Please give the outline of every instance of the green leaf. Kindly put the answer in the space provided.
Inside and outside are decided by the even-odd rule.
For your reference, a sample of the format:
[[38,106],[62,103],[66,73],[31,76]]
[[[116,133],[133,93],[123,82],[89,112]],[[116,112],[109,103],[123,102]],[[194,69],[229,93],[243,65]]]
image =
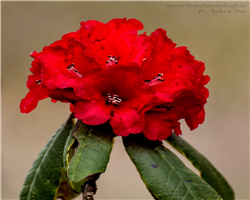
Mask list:
[[157,141],[151,141],[146,139],[141,133],[137,135],[132,135],[123,138],[124,145],[128,154],[135,165],[140,175],[146,186],[154,198],[158,200],[191,200],[189,199],[198,200],[202,200],[206,199],[209,200],[222,199],[211,186],[185,166],[179,158],[169,150],[163,146],[161,142]]
[[[67,156],[66,160],[69,164],[66,169],[67,169],[67,175],[69,180],[76,183],[82,181],[91,175],[105,172],[110,156],[111,151],[113,142],[112,131],[111,127],[108,123],[103,125],[97,126],[92,126],[86,125],[79,121],[74,129],[76,131],[72,134],[75,139],[77,143],[73,157],[70,159],[72,152],[70,152],[70,148],[66,147],[69,155]],[[74,146],[75,141],[72,143],[71,139],[69,139],[69,145]]]
[[178,151],[186,157],[200,172],[202,178],[215,189],[222,198],[226,200],[234,200],[234,194],[233,190],[226,180],[207,159],[182,138],[177,136],[173,133],[166,141]]
[[69,200],[73,199],[79,195],[79,193],[77,193],[70,188],[69,185],[70,184],[67,176],[66,175],[65,169],[63,167],[62,171],[61,176],[58,187],[56,194],[54,198],[54,200],[58,199]]
[[[75,153],[76,149],[78,146],[78,142],[76,138],[73,135],[77,130],[81,122],[79,119],[76,124],[71,131],[71,132],[69,135],[64,148],[63,160],[65,173],[66,176],[67,171],[71,160]],[[74,190],[74,193],[79,194],[82,192],[82,185],[86,182],[86,178],[81,181],[76,183],[69,180],[67,176],[68,182],[68,185],[73,192]]]
[[20,200],[53,200],[57,191],[58,186],[63,166],[63,151],[65,144],[67,138],[72,128],[74,123],[72,118],[70,117],[57,131],[50,139],[46,145],[39,154],[32,166],[26,178],[20,194]]
[[74,156],[75,150],[78,145],[78,143],[76,139],[73,135],[73,133],[75,133],[78,128],[81,121],[79,120],[78,120],[74,127],[72,129],[67,139],[64,149],[63,158],[64,168],[67,169],[68,169],[69,164],[73,156]]

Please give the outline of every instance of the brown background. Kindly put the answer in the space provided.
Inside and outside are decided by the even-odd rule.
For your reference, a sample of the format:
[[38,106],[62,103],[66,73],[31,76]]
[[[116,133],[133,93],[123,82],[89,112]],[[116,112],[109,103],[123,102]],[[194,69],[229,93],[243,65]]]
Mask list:
[[[34,111],[28,114],[21,114],[19,110],[19,103],[29,90],[25,87],[30,65],[32,60],[28,54],[34,50],[41,51],[42,47],[59,39],[64,34],[79,29],[81,21],[93,19],[101,21],[105,23],[114,18],[137,18],[143,23],[148,34],[158,28],[166,29],[169,37],[179,46],[186,46],[197,59],[206,63],[206,72],[212,79],[207,86],[211,92],[206,107],[206,120],[199,128],[191,132],[186,125],[182,122],[183,137],[209,159],[226,178],[235,190],[237,199],[249,199],[249,100],[249,76],[248,62],[249,56],[249,29],[248,2],[228,2],[232,5],[246,5],[246,8],[236,8],[247,11],[244,13],[234,13],[234,9],[228,8],[221,8],[225,10],[231,10],[232,13],[212,13],[209,8],[207,13],[198,13],[198,9],[193,5],[201,5],[205,2],[1,2],[2,16],[2,142],[2,182],[1,186],[2,192],[2,199],[17,199],[25,177],[34,160],[53,133],[66,119],[70,113],[68,104],[58,103],[51,103],[49,99],[42,101]],[[152,199],[145,188],[135,168],[126,154],[120,138],[117,138],[111,155],[111,159],[106,172],[98,181],[98,191],[95,199]],[[214,5],[222,4],[226,2],[206,2],[207,5]],[[165,5],[187,5],[184,7],[169,7]],[[188,167],[192,166],[187,162]]]

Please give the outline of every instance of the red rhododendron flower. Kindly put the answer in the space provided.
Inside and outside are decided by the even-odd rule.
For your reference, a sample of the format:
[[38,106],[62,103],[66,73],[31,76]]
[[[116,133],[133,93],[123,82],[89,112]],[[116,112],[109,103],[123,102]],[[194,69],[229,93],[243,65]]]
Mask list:
[[26,97],[22,100],[20,107],[22,113],[27,113],[33,110],[37,105],[38,101],[51,96],[53,101],[70,102],[70,109],[74,114],[76,118],[81,119],[83,123],[91,125],[99,125],[109,121],[115,134],[123,136],[143,132],[149,140],[164,140],[174,131],[177,135],[181,134],[179,119],[184,119],[191,130],[195,128],[204,121],[204,105],[208,96],[208,90],[203,86],[209,81],[209,77],[203,75],[204,69],[204,63],[195,60],[186,47],[177,47],[166,35],[166,31],[158,29],[149,36],[145,34],[138,35],[138,31],[143,28],[142,23],[135,19],[115,19],[105,24],[101,22],[91,20],[81,23],[81,28],[77,31],[64,35],[61,40],[43,48],[42,52],[32,54],[33,60],[31,70],[32,74],[28,79],[27,86],[30,90]]
[[[203,86],[211,79],[207,76],[204,76],[203,73],[205,69],[204,63],[195,60],[186,47],[174,47],[176,46],[166,35],[166,31],[159,29],[152,33],[150,37],[154,47],[151,54],[150,60],[145,60],[142,66],[142,77],[146,82],[147,86],[154,90],[158,99],[164,101],[146,112],[143,119],[146,123],[144,133],[147,138],[151,140],[163,140],[172,134],[173,129],[177,135],[181,134],[179,119],[184,119],[191,130],[197,128],[199,124],[203,123],[205,115],[204,109],[204,105],[208,96],[208,90]],[[158,75],[152,79],[151,79],[153,73]]]

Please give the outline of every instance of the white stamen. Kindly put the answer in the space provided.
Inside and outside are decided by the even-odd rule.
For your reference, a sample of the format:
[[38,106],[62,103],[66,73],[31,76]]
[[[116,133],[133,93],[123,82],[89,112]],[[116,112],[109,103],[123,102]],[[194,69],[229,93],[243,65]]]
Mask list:
[[82,74],[76,69],[75,68],[73,63],[71,64],[67,67],[67,68],[70,73],[77,78],[83,78]]
[[109,60],[106,61],[106,68],[107,68],[112,65],[115,64],[119,63],[118,62],[116,57],[114,55],[113,58],[110,54],[108,57],[109,57]]
[[161,83],[166,79],[162,78],[163,74],[162,73],[158,73],[157,77],[155,77],[151,80],[146,80],[145,83],[148,87],[154,86],[160,84]]
[[115,105],[119,105],[122,101],[122,99],[118,98],[118,95],[116,94],[113,95],[113,99],[112,97],[109,92],[108,94],[108,98],[107,102],[110,103],[111,103]]
[[41,80],[36,80],[36,82],[39,86],[41,82]]
[[154,86],[160,84],[162,82],[154,82],[156,83],[148,84],[148,87]]

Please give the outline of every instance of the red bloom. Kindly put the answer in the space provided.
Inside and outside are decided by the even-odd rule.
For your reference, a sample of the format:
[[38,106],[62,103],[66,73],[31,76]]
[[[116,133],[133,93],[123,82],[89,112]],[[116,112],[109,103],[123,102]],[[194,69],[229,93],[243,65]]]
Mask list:
[[203,96],[199,94],[195,94],[195,91],[189,91],[185,90],[177,96],[173,102],[165,103],[158,105],[146,112],[144,116],[145,124],[146,124],[145,128],[144,133],[147,138],[151,140],[163,140],[170,136],[171,136],[173,130],[177,136],[181,134],[180,126],[180,122],[177,122],[181,119],[184,119],[191,130],[197,128],[199,124],[203,123],[205,115],[204,109],[203,107],[206,102],[206,100]]
[[31,90],[22,101],[20,107],[22,112],[28,113],[36,107],[39,100],[50,97],[54,100],[71,103],[70,109],[77,118],[90,125],[99,125],[108,121],[117,135],[126,136],[131,133],[139,133],[143,131],[147,138],[153,140],[159,140],[166,139],[171,133],[173,129],[177,135],[181,133],[179,120],[184,118],[192,130],[204,121],[204,105],[208,96],[208,92],[204,85],[209,81],[209,77],[203,75],[204,67],[203,63],[195,60],[185,47],[176,48],[174,43],[168,38],[164,30],[158,29],[149,36],[143,34],[138,36],[137,31],[142,29],[143,25],[137,20],[115,19],[105,24],[94,20],[81,23],[81,28],[77,31],[64,35],[62,39],[44,48],[42,52],[31,54],[34,59],[31,70],[33,75],[29,76],[27,87]]
[[[48,90],[41,85],[41,74],[42,68],[40,63],[38,60],[34,60],[32,63],[31,71],[33,74],[28,77],[27,86],[30,90],[28,94],[26,96],[21,102],[20,108],[22,113],[28,113],[34,109],[35,108],[36,108],[38,101],[43,99],[49,97],[48,92]],[[37,53],[35,52],[30,55],[34,58]]]
[[[94,98],[90,100],[84,100],[76,102],[74,109],[74,113],[77,118],[82,119],[83,123],[93,125],[97,125],[102,124],[109,120],[114,132],[118,135],[126,136],[130,133],[126,130],[133,126],[139,121],[141,113],[145,110],[153,106],[153,102],[157,100],[152,90],[148,90],[144,89],[144,85],[139,78],[141,69],[137,66],[124,66],[120,65],[110,67],[91,79],[92,85],[88,85],[87,88],[91,87],[95,88],[95,93],[98,98]],[[79,83],[80,88],[76,91],[84,91],[87,85]],[[142,131],[141,128],[138,133]]]

